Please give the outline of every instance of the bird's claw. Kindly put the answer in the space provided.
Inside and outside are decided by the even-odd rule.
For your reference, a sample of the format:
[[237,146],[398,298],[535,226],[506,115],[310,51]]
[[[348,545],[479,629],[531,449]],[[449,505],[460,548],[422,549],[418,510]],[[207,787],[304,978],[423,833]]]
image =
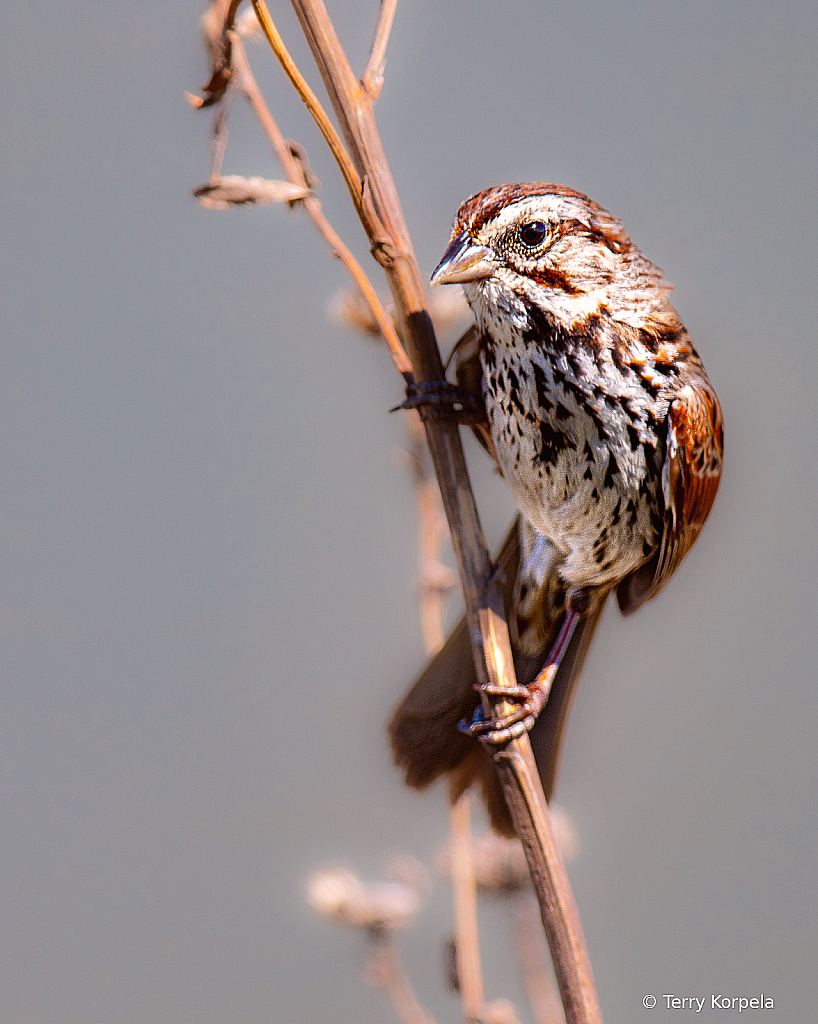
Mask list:
[[549,687],[536,681],[529,686],[502,687],[490,685],[480,689],[488,695],[520,702],[519,708],[507,715],[502,715],[495,719],[487,719],[482,704],[477,707],[471,722],[461,721],[458,726],[461,732],[477,738],[490,745],[500,745],[520,737],[532,729],[548,698]]
[[423,421],[430,419],[453,419],[459,423],[466,424],[482,422],[485,418],[485,412],[475,395],[445,380],[407,384],[405,401],[391,409],[390,413],[399,410],[416,410]]

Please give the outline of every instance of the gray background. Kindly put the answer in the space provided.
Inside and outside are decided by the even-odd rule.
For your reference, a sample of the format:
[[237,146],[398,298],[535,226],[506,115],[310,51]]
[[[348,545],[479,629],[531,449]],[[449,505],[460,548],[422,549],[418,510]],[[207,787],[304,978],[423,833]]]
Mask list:
[[[311,868],[341,861],[374,878],[394,850],[430,859],[446,834],[444,795],[404,792],[387,752],[383,722],[423,659],[416,610],[413,493],[395,452],[405,441],[401,418],[385,414],[401,393],[386,353],[326,319],[326,301],[346,280],[305,219],[279,208],[219,213],[199,209],[188,193],[207,176],[208,113],[193,113],[181,95],[208,77],[198,38],[199,2],[6,4],[0,168],[3,296],[0,389],[2,570],[0,752],[0,1018],[10,1022],[149,1022],[384,1021],[392,1011],[358,981],[359,939],[310,916],[302,889]],[[507,180],[550,179],[582,189],[623,218],[634,240],[665,270],[725,407],[727,443],[723,488],[702,539],[667,590],[629,622],[607,612],[572,713],[558,796],[574,818],[582,849],[571,870],[606,1022],[694,1020],[689,1011],[662,1011],[662,994],[773,995],[776,1009],[752,1018],[799,1024],[816,1020],[816,541],[816,59],[818,8],[813,2],[538,3],[401,0],[378,115],[424,273],[440,258],[457,204],[474,190]],[[334,168],[270,54],[259,44],[250,55],[284,131],[307,145],[330,218],[364,260],[367,251]],[[441,979],[440,943],[451,921],[445,882],[435,882],[434,898],[403,945],[422,1000],[442,1021],[460,1016]],[[490,906],[482,924],[489,996],[520,996],[503,909]],[[264,140],[249,113],[235,107],[225,172],[277,176]],[[468,445],[487,532],[496,544],[511,515],[511,501],[472,444]],[[355,67],[363,63],[376,4],[332,4]],[[288,8],[274,5],[301,65],[316,81]],[[643,994],[656,993],[660,1007],[644,1011]],[[740,1019],[715,1010],[695,1020]]]

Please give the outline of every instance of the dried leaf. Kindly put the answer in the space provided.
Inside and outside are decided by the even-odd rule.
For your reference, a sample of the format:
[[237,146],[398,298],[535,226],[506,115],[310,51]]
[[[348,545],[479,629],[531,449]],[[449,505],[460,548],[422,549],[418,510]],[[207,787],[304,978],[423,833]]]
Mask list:
[[201,19],[201,27],[211,66],[211,77],[203,88],[204,97],[198,97],[188,92],[184,93],[191,105],[198,109],[209,107],[217,103],[224,97],[233,75],[231,46],[229,36],[240,0],[212,0]]
[[212,209],[224,209],[235,206],[256,205],[290,202],[305,198],[310,192],[309,188],[286,181],[270,180],[258,177],[226,176],[214,182],[210,182],[193,190],[193,194],[203,206]]
[[232,77],[232,68],[229,63],[230,56],[228,51],[224,63],[217,67],[210,79],[202,88],[206,96],[200,97],[185,91],[185,96],[194,108],[200,109],[212,106],[221,100],[226,92]]

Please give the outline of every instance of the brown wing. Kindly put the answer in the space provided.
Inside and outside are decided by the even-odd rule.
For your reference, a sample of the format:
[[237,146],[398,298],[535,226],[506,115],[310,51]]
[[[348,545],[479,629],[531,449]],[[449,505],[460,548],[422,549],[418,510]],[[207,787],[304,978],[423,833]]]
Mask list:
[[[480,784],[493,828],[505,836],[515,834],[497,772],[484,746],[459,731],[457,722],[470,719],[480,699],[475,691],[477,680],[468,628],[464,617],[394,712],[389,731],[395,762],[404,771],[407,785],[423,790],[442,774],[448,774],[450,795],[453,801],[474,782]],[[580,623],[562,660],[546,704],[530,735],[546,798],[550,800],[554,787],[561,739],[579,674],[607,595],[607,590],[593,594],[591,607]],[[520,559],[520,541],[516,520],[497,558],[498,580],[507,613],[511,614]],[[531,683],[542,667],[558,622],[554,622],[542,637],[543,649],[536,655],[514,650],[515,673],[519,684]]]
[[486,412],[482,387],[483,373],[480,358],[480,334],[476,325],[472,324],[454,346],[447,362],[447,368],[453,364],[456,383],[460,388],[473,396],[475,402],[482,410],[483,416],[481,422],[472,423],[472,429],[478,441],[493,459],[499,472],[500,469],[491,437],[488,416]]
[[667,422],[667,454],[662,473],[663,529],[659,550],[651,560],[620,583],[616,593],[623,614],[632,613],[664,586],[698,536],[713,505],[721,478],[723,446],[723,419],[718,397],[705,377],[696,377],[685,385],[669,407]]

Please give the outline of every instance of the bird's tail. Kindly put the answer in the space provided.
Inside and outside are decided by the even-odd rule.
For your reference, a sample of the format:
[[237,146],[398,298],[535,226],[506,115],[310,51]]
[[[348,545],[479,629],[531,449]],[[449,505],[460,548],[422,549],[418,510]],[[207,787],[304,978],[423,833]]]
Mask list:
[[[479,782],[493,829],[506,836],[515,834],[497,772],[489,754],[480,742],[458,731],[459,721],[470,720],[479,701],[475,688],[477,681],[466,618],[460,621],[441,650],[432,659],[394,713],[388,729],[396,764],[404,771],[407,785],[423,790],[443,774],[449,777],[450,796],[453,802],[470,786]],[[607,591],[593,595],[589,610],[579,622],[553,682],[547,703],[529,735],[546,797],[550,801],[554,788],[560,743],[577,680],[607,596]],[[548,612],[549,618],[544,624],[542,650],[531,652],[530,645],[513,642],[515,671],[519,684],[531,683],[542,668],[560,623],[560,613]],[[498,557],[499,578],[507,614],[511,614],[520,562],[520,534],[516,522],[506,539]],[[546,583],[543,589],[542,608],[551,608]],[[519,630],[511,629],[513,641]]]

